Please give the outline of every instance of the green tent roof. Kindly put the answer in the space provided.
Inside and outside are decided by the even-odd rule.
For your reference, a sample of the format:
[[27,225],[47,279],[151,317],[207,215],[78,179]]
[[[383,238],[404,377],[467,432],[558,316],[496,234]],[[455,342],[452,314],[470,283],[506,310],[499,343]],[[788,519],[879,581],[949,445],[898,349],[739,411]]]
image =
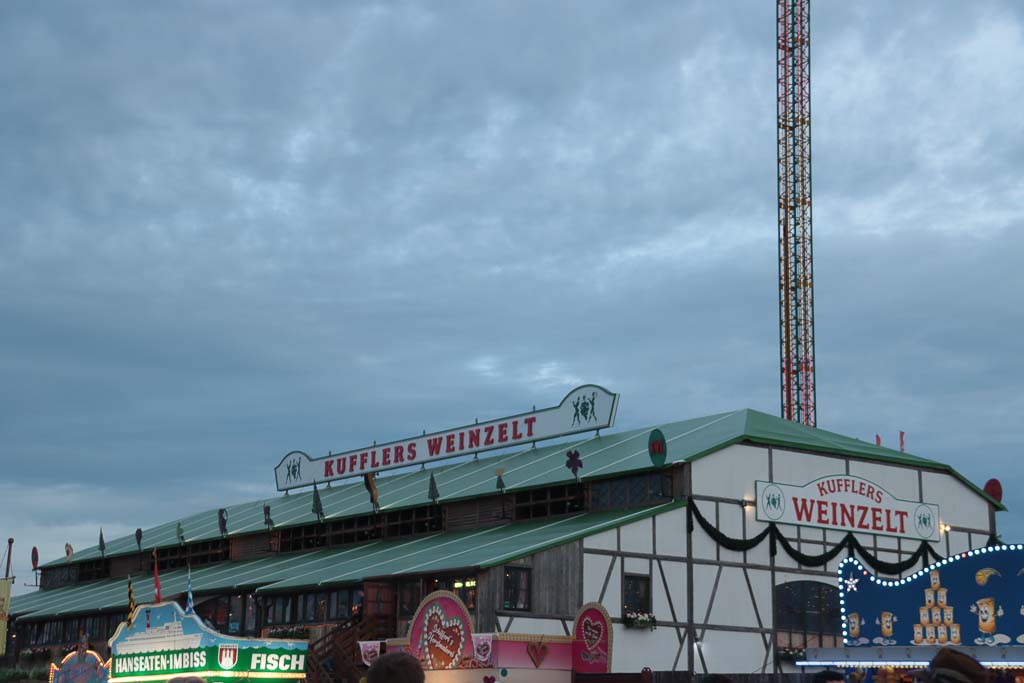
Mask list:
[[[376,577],[437,573],[456,570],[487,568],[680,507],[683,503],[673,502],[638,510],[580,514],[528,523],[512,523],[486,529],[436,534],[402,540],[373,542],[360,545],[289,554],[246,561],[222,563],[192,570],[191,577],[194,594],[256,589],[261,594],[348,584]],[[42,591],[13,598],[9,612],[21,619],[36,620],[101,611],[127,610],[127,577],[58,589]],[[188,574],[183,569],[161,573],[162,597],[169,598],[187,591]],[[133,584],[137,604],[152,602],[154,598],[153,582],[149,576],[141,576]]]
[[[651,429],[660,427],[668,442],[668,463],[696,460],[735,443],[748,442],[855,457],[861,459],[927,468],[952,474],[1001,510],[1005,508],[948,465],[820,429],[809,427],[753,410],[748,409],[616,433],[607,433],[474,460],[465,460],[423,470],[419,469],[377,478],[381,512],[426,505],[428,501],[429,476],[434,474],[442,502],[492,495],[496,490],[496,468],[502,468],[507,492],[573,481],[573,475],[565,466],[565,450],[577,449],[584,464],[579,476],[585,481],[652,469],[646,443]],[[276,529],[315,523],[312,507],[312,490],[226,507],[229,536],[263,532],[263,504],[269,504]],[[176,528],[180,521],[187,541],[213,540],[220,537],[216,510],[209,510],[144,530],[142,546],[143,551],[177,545]],[[373,510],[361,480],[319,489],[325,514],[328,520],[371,514]],[[139,553],[133,535],[106,542],[107,557]],[[74,562],[98,559],[101,554],[96,546],[75,553]],[[43,566],[59,566],[66,561],[59,559]]]

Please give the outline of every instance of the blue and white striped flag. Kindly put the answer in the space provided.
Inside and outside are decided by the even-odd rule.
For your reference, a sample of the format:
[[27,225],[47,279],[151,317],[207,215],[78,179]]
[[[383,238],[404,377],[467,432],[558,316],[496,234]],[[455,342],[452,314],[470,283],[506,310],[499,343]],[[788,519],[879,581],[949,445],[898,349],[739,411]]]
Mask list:
[[190,614],[194,613],[194,603],[192,590],[191,577],[190,569],[189,569],[187,585],[187,598],[185,610],[185,614]]

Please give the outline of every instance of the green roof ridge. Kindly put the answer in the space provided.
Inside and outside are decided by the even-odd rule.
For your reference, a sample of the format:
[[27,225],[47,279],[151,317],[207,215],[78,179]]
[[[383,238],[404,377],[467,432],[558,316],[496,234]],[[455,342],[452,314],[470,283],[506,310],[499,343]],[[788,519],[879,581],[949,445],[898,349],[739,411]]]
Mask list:
[[[598,435],[582,435],[529,448],[491,455],[474,460],[447,462],[425,470],[411,469],[380,477],[377,481],[383,513],[428,504],[427,481],[433,472],[444,502],[489,495],[495,491],[495,467],[505,467],[506,492],[571,482],[574,478],[564,466],[565,449],[578,449],[585,459],[580,479],[588,481],[655,469],[647,454],[647,435],[655,426]],[[731,445],[746,442],[842,455],[874,461],[921,466],[950,474],[1001,510],[1006,508],[949,465],[908,453],[904,453],[819,428],[810,427],[753,409],[747,408],[658,425],[669,443],[669,463],[697,460]],[[229,536],[264,532],[262,506],[269,503],[276,528],[288,528],[314,522],[310,503],[311,491],[307,490],[227,506]],[[143,551],[176,546],[175,527],[181,521],[188,541],[219,539],[216,508],[184,516],[143,530]],[[319,489],[327,518],[333,521],[372,513],[362,482],[356,480]],[[126,556],[139,553],[133,536],[124,536],[107,542],[106,557]],[[72,563],[94,560],[101,556],[96,545],[75,554]],[[47,567],[61,566],[67,562],[62,558],[41,565]]]

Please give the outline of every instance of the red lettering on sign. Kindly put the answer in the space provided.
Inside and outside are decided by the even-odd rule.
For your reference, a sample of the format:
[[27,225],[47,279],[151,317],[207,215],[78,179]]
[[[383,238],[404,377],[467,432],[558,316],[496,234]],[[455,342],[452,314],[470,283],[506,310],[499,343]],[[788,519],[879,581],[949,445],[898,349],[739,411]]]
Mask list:
[[523,434],[519,430],[519,420],[514,420],[512,424],[512,440],[518,440],[523,438]]
[[841,520],[840,523],[841,526],[851,527],[855,526],[854,506],[845,504],[841,504],[840,509]]
[[894,533],[898,531],[897,527],[893,526],[892,520],[893,512],[891,509],[886,509],[886,519],[885,530],[889,533]]
[[324,477],[334,477],[334,469],[333,464],[335,463],[331,460],[327,460],[324,464]]
[[872,522],[872,529],[876,531],[882,531],[882,508],[873,507],[871,508]]
[[474,428],[469,431],[468,446],[471,449],[480,447],[480,428]]
[[359,454],[359,470],[365,470],[367,466],[369,458],[369,452],[363,452]]
[[404,456],[403,454],[404,450],[402,445],[396,445],[394,448],[394,461],[396,464],[400,463],[404,463]]
[[527,426],[527,437],[533,436],[533,426],[536,421],[537,417],[529,417],[524,420]]
[[345,473],[346,468],[347,458],[336,458],[335,465],[336,469],[339,476]]
[[407,459],[410,461],[414,461],[417,455],[416,450],[416,442],[410,442],[408,445],[408,450]]
[[508,441],[508,424],[503,422],[498,427],[498,443],[504,443]]
[[377,452],[374,448],[371,453],[370,465],[371,469],[376,469],[380,467],[377,457]]
[[817,524],[828,524],[828,520],[827,516],[828,510],[828,502],[819,500],[817,503],[818,512],[817,519]]
[[817,484],[819,496],[823,496],[827,495],[826,486],[825,487],[825,482],[818,482]]
[[484,426],[485,436],[484,446],[493,445],[494,441],[493,435],[494,427],[492,426]]
[[874,500],[875,498],[875,490],[873,486],[869,485],[867,488],[867,492],[866,496],[870,499]]
[[446,449],[446,453],[451,453],[455,451],[455,435],[451,433],[446,435],[445,442]]
[[428,447],[428,455],[431,457],[438,455],[441,451],[441,447],[443,440],[443,438],[439,436],[430,438],[427,439]]
[[899,520],[899,530],[900,534],[905,533],[905,520],[908,515],[907,511],[897,511],[895,513]]
[[391,447],[384,447],[382,450],[382,462],[385,467],[391,464]]
[[464,450],[465,448],[465,432],[460,431],[459,434],[459,450]]
[[813,515],[813,503],[809,499],[803,498],[798,498],[794,496],[793,501],[794,507],[796,511],[797,520],[810,522]]
[[867,516],[869,509],[867,506],[859,505],[855,506],[860,514],[858,520],[857,527],[861,529],[868,529],[869,527],[866,522]]

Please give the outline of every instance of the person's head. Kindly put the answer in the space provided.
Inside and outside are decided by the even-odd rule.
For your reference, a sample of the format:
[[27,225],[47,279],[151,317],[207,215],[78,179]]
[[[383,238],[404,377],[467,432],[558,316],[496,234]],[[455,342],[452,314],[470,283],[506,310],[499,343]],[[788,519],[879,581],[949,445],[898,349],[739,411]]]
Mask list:
[[420,662],[410,654],[402,652],[395,652],[382,655],[370,666],[366,677],[367,683],[423,683],[425,676]]
[[989,683],[991,679],[991,674],[982,664],[969,655],[946,645],[935,656],[931,661],[928,668],[915,673],[915,679],[924,683]]
[[845,678],[842,672],[827,670],[820,671],[814,674],[813,679],[813,683],[844,683]]

